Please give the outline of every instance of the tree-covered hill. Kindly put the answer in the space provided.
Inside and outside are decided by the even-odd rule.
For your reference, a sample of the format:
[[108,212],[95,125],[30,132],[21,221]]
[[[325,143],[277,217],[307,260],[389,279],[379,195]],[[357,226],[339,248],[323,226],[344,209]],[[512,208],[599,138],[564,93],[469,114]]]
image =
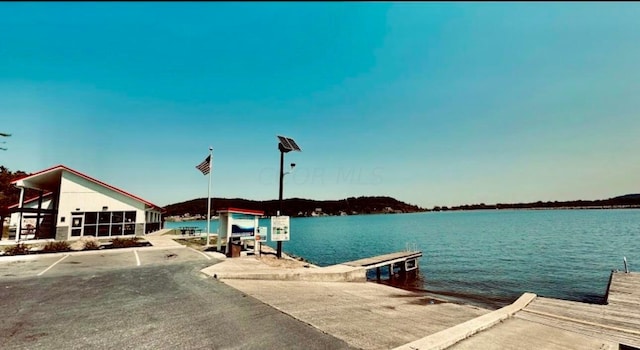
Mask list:
[[[313,212],[320,213],[317,209],[321,209],[321,213],[329,215],[338,215],[342,212],[349,214],[364,214],[394,212],[400,212],[404,213],[426,211],[420,207],[402,202],[390,197],[351,197],[340,200],[327,200],[321,201],[297,198],[283,200],[282,214],[293,216],[311,216]],[[265,215],[275,215],[279,206],[278,200],[258,201],[236,198],[232,199],[220,198],[213,198],[211,212],[213,216],[216,210],[227,208],[239,208],[265,211]],[[187,214],[194,215],[198,214],[206,216],[207,204],[207,198],[200,198],[179,203],[171,204],[166,206],[166,216],[173,216]]]

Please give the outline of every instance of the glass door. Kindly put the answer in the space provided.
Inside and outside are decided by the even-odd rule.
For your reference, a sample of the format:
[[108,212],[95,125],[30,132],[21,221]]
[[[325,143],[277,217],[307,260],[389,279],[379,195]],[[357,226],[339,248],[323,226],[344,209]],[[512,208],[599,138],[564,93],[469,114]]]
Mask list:
[[74,237],[78,237],[82,236],[82,228],[83,216],[74,216],[72,217],[72,221],[71,236]]

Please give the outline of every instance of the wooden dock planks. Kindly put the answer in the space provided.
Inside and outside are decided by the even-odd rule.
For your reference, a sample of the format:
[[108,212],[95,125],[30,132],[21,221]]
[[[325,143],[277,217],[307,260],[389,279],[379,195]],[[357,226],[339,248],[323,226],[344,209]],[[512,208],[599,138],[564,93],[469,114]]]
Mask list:
[[517,317],[563,329],[619,342],[628,345],[640,347],[640,273],[632,273],[612,272],[611,280],[609,288],[608,303],[604,305],[599,305],[539,297],[527,306]]
[[418,251],[412,251],[406,252],[399,252],[382,255],[353,261],[349,262],[342,263],[342,265],[346,265],[356,267],[364,267],[370,269],[387,265],[415,258],[418,258],[422,256],[422,252]]

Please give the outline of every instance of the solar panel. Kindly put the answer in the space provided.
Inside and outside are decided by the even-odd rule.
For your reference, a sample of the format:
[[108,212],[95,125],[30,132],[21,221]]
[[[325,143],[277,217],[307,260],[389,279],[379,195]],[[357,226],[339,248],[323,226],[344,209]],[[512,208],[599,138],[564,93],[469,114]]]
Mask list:
[[286,137],[281,136],[277,136],[280,142],[280,143],[284,149],[289,151],[293,149],[292,148],[288,141]]
[[293,150],[297,151],[301,151],[300,147],[297,144],[293,139],[289,138],[288,139],[288,140],[290,144],[293,148]]
[[300,147],[297,144],[293,139],[287,137],[281,136],[277,136],[280,142],[281,147],[283,151],[287,152],[292,151],[301,151]]

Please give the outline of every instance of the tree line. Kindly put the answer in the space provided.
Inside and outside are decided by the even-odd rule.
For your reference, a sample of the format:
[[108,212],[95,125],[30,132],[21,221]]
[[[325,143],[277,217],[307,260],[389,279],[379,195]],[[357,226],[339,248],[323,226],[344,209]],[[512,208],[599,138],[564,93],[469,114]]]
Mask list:
[[478,204],[454,206],[450,207],[444,206],[436,206],[430,211],[445,211],[468,210],[506,209],[544,209],[567,208],[614,208],[619,207],[636,208],[640,208],[640,194],[629,194],[612,198],[599,200],[584,200],[562,201],[541,201],[526,203],[516,203],[508,204],[500,203],[487,205],[483,203]]

